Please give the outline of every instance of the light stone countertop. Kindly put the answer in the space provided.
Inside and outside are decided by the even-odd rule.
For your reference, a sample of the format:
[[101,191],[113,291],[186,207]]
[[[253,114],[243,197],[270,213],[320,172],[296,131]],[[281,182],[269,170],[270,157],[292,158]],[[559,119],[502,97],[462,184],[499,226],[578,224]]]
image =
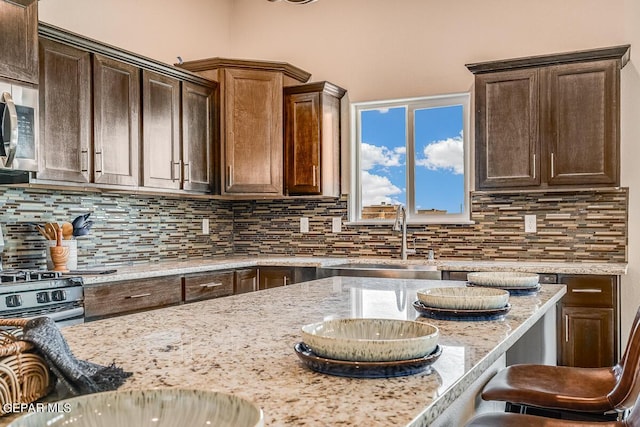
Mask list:
[[[266,426],[427,426],[539,319],[558,302],[567,290],[563,285],[543,285],[539,294],[511,297],[512,310],[502,321],[439,321],[418,317],[412,305],[418,289],[441,286],[464,286],[465,282],[333,277],[293,285],[133,314],[64,328],[63,333],[76,357],[103,364],[114,362],[134,374],[120,389],[144,389],[161,387],[207,389],[233,393],[249,399],[264,409]],[[440,327],[443,351],[432,372],[387,379],[360,379],[331,376],[311,371],[301,364],[292,347],[300,340],[300,327],[305,324],[340,317],[384,317],[426,321]]]
[[519,261],[466,261],[439,259],[433,261],[414,259],[406,261],[390,258],[348,258],[306,257],[293,256],[289,257],[230,257],[217,259],[199,259],[187,261],[167,261],[154,263],[119,266],[98,266],[94,269],[116,269],[117,273],[102,275],[89,275],[83,276],[84,283],[88,285],[108,282],[129,280],[212,271],[217,270],[261,266],[326,267],[346,263],[406,264],[413,265],[431,265],[439,270],[458,271],[505,271],[543,273],[586,274],[599,275],[624,275],[627,271],[627,263],[607,263],[603,262],[589,263],[546,261],[523,262]]

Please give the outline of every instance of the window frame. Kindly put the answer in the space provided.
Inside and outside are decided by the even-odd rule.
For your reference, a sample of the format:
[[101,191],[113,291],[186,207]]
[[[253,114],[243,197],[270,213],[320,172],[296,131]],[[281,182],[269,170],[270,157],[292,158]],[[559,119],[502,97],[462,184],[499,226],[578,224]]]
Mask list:
[[[358,102],[351,104],[350,177],[350,192],[348,200],[348,208],[349,222],[353,224],[391,224],[394,219],[362,219],[362,194],[360,162],[361,152],[361,132],[360,113],[367,110],[405,107],[407,114],[405,122],[406,138],[406,158],[405,165],[407,222],[414,224],[472,224],[470,217],[470,194],[472,174],[471,163],[470,110],[471,94],[467,92],[449,94],[401,99]],[[463,213],[419,215],[415,213],[415,152],[414,129],[414,111],[422,109],[462,105],[464,172],[464,194]]]

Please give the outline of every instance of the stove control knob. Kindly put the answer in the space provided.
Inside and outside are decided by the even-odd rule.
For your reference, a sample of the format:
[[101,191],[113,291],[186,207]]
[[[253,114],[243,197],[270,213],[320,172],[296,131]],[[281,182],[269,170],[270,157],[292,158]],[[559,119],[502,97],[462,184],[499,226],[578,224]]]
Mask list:
[[9,307],[18,307],[22,305],[22,300],[20,295],[16,294],[12,295],[6,296],[6,306]]
[[51,292],[51,297],[53,301],[65,301],[66,299],[66,294],[65,290],[62,290],[58,289],[60,290],[55,290]]
[[51,300],[50,294],[47,292],[40,292],[36,294],[36,301],[41,304],[50,302]]

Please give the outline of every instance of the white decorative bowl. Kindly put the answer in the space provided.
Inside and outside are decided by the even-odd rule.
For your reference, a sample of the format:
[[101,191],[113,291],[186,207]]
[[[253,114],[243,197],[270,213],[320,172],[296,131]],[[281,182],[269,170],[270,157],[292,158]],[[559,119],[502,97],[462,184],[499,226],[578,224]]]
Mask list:
[[230,394],[197,390],[161,389],[153,390],[117,391],[85,395],[57,402],[57,412],[33,412],[21,417],[10,423],[8,427],[50,427],[72,425],[86,427],[172,427],[209,425],[219,427],[264,427],[264,417],[261,409],[245,399]]
[[505,287],[536,287],[539,282],[539,278],[538,274],[513,272],[476,272],[468,274],[467,281],[473,284],[484,286]]
[[429,307],[448,309],[469,310],[487,310],[503,308],[507,305],[509,297],[509,292],[505,290],[488,288],[474,287],[443,287],[426,289],[417,291],[418,299],[425,305]]
[[416,321],[385,319],[367,319],[348,318],[336,319],[302,326],[302,334],[303,342],[319,356],[336,360],[372,362],[379,361],[393,361],[413,359],[423,357],[433,352],[436,348],[439,336],[438,328],[430,324]]

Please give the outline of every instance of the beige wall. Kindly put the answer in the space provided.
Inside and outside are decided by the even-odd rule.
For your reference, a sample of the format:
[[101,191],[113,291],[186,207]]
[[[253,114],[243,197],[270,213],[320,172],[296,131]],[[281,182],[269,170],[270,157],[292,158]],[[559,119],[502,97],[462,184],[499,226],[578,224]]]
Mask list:
[[632,46],[631,53],[631,60],[622,71],[621,94],[621,106],[622,112],[621,127],[622,149],[621,157],[622,185],[629,187],[629,234],[628,257],[629,265],[628,274],[622,279],[622,334],[625,339],[628,335],[630,326],[640,303],[640,169],[637,164],[640,157],[640,30],[638,24],[640,20],[640,3],[636,0],[625,0],[625,12],[622,24],[626,31],[626,38]]
[[180,2],[164,0],[48,0],[40,2],[41,20],[171,64],[179,54],[186,60],[217,56],[287,61],[313,73],[312,80],[329,80],[348,89],[350,102],[466,91],[472,89],[473,79],[463,64],[472,62],[592,48],[628,43],[632,44],[632,60],[622,72],[622,183],[630,187],[629,274],[623,278],[623,338],[626,334],[640,301],[640,264],[640,170],[634,162],[640,155],[640,62],[634,52],[640,48],[640,3],[636,0],[485,0],[481,2],[470,0],[323,0],[304,6],[258,0],[185,0]]
[[85,36],[170,64],[177,62],[175,57],[180,56],[185,60],[213,56],[229,56],[229,0],[47,0],[39,2],[39,16],[40,20]]

